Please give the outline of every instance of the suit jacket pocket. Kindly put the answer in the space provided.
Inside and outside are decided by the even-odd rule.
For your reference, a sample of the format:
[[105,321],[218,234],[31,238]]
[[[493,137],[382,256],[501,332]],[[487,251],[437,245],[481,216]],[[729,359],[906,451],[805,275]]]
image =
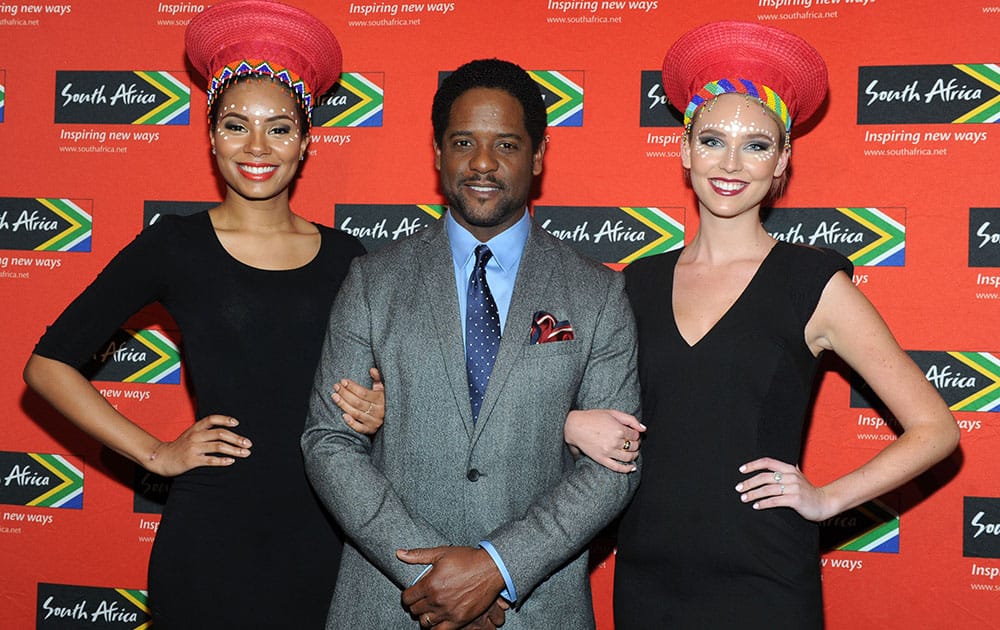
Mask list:
[[583,339],[571,339],[573,340],[557,341],[540,344],[529,344],[525,346],[522,355],[524,359],[540,359],[550,357],[577,353],[583,350]]

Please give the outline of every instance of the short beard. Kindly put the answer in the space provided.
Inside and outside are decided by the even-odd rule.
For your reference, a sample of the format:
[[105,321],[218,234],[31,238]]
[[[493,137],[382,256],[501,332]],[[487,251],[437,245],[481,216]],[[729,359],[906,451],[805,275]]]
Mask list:
[[487,216],[474,215],[468,211],[468,207],[459,194],[454,197],[446,193],[445,195],[450,210],[459,214],[468,224],[476,227],[487,228],[494,227],[501,224],[512,216],[526,207],[527,199],[517,202],[509,200],[498,205],[492,214]]

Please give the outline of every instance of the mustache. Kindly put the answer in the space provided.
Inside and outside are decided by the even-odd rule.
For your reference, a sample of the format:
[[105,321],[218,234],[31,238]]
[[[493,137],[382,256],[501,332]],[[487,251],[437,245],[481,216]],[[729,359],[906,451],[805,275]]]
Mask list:
[[493,176],[489,175],[481,177],[470,177],[460,180],[459,184],[462,185],[490,184],[497,187],[502,190],[506,190],[506,185],[498,180]]

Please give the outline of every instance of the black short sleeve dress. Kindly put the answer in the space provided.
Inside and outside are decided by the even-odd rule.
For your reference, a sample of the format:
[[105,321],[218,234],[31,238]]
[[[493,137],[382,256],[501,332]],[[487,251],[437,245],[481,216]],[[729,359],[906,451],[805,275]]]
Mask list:
[[616,630],[762,628],[813,629],[823,627],[817,525],[784,508],[756,511],[740,501],[734,487],[745,477],[737,467],[765,455],[794,463],[800,462],[803,432],[818,362],[804,342],[804,329],[828,281],[838,270],[853,271],[849,261],[835,252],[779,242],[773,247],[739,299],[704,337],[691,347],[678,332],[672,309],[673,277],[680,250],[643,259],[626,268],[627,290],[637,319],[643,418],[649,429],[643,443],[643,479],[635,497],[620,522],[614,593]]
[[307,482],[299,444],[330,307],[352,259],[365,251],[355,237],[320,225],[321,250],[308,264],[293,270],[271,271],[250,267],[231,257],[219,242],[206,212],[186,217],[166,216],[123,249],[47,331],[35,349],[38,354],[79,367],[133,313],[155,300],[163,304],[181,329],[184,360],[197,401],[197,417],[219,413],[239,419],[238,432],[253,441],[252,456],[227,467],[200,467],[174,478],[152,551],[149,570],[149,595],[156,628],[322,628],[339,564],[342,539]]

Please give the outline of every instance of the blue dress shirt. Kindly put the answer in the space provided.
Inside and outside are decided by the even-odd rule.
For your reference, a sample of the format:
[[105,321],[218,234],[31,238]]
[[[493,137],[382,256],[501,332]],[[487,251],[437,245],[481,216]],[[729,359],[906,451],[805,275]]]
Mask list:
[[[492,256],[486,266],[487,282],[497,307],[502,335],[518,270],[531,225],[528,213],[526,209],[520,220],[509,228],[485,243],[490,249]],[[465,336],[465,315],[467,304],[467,294],[469,279],[475,264],[475,248],[482,243],[454,219],[450,211],[445,214],[444,220],[450,243],[464,340]]]

